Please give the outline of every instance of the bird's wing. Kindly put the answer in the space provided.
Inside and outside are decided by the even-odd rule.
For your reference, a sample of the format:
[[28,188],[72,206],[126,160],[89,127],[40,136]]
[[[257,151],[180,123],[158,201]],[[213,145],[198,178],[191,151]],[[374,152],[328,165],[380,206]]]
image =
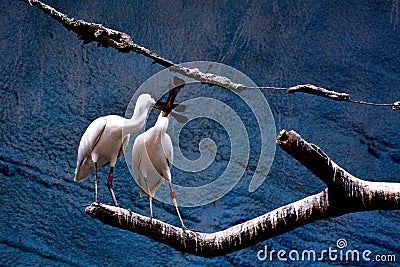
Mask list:
[[143,149],[145,149],[144,140],[144,133],[143,133],[136,138],[132,149],[132,166],[134,177],[134,178],[140,189],[140,195],[143,196],[145,192],[144,190],[145,188],[145,182],[144,180],[147,175],[146,173],[143,173],[142,158]]
[[75,171],[75,176],[74,181],[80,181],[85,180],[88,175],[94,170],[93,162],[91,157],[91,153],[93,149],[98,142],[106,126],[106,120],[104,117],[100,117],[92,122],[88,127],[85,132],[82,136],[78,150],[78,154],[77,165]]
[[100,118],[95,119],[88,127],[82,137],[80,143],[78,150],[78,166],[85,158],[85,157],[90,155],[94,147],[95,147],[99,140],[106,126],[107,122],[107,121],[104,117],[100,117]]
[[122,142],[118,155],[119,158],[122,155],[126,148],[129,142],[130,136],[129,134],[128,134],[124,136]]
[[162,145],[163,151],[167,161],[169,168],[171,168],[173,160],[173,148],[171,139],[169,135],[165,133],[162,137]]

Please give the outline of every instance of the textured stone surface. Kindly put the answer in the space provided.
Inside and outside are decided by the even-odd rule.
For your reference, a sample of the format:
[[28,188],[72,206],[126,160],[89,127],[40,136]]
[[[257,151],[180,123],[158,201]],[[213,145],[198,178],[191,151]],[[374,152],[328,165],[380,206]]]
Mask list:
[[[318,251],[336,246],[337,238],[346,238],[350,248],[369,249],[375,254],[400,254],[399,234],[400,216],[398,211],[353,214],[309,225],[242,251],[211,260],[184,255],[154,241],[104,225],[86,216],[83,205],[93,202],[93,184],[88,180],[82,183],[73,183],[73,173],[80,136],[89,123],[97,117],[108,114],[123,115],[131,97],[136,88],[161,68],[140,55],[119,53],[109,48],[99,48],[92,44],[83,46],[81,40],[39,10],[19,1],[0,1],[0,68],[1,110],[0,195],[1,199],[0,236],[1,265],[86,266],[183,265],[257,265],[257,252],[266,245],[274,249],[314,249]],[[72,17],[98,23],[128,33],[136,43],[151,49],[174,62],[205,60],[225,63],[245,73],[259,85],[285,87],[300,84],[311,84],[332,90],[349,93],[354,100],[389,103],[400,99],[400,27],[392,10],[392,1],[355,1],[338,3],[334,1],[249,3],[244,1],[195,3],[155,1],[140,2],[124,1],[49,1],[47,3]],[[399,113],[386,108],[369,107],[337,102],[308,95],[266,91],[265,95],[274,114],[277,129],[293,129],[328,153],[333,160],[356,176],[375,181],[400,181]],[[257,166],[258,144],[254,140],[251,144],[253,158],[244,177],[232,191],[214,204],[195,208],[183,208],[181,212],[188,226],[205,232],[220,230],[262,214],[282,205],[320,191],[325,187],[301,165],[278,149],[271,172],[262,186],[253,193],[247,192],[250,176]],[[198,157],[196,131],[205,136],[215,136],[215,143],[221,148],[211,168],[198,177],[173,169],[176,183],[189,185],[202,184],[215,175],[226,165],[227,138],[219,125],[195,123],[183,132],[181,148],[190,159]],[[147,199],[141,198],[124,161],[118,160],[115,174],[114,189],[121,205],[145,215],[149,214]],[[213,96],[238,105],[226,90],[205,86],[181,92],[178,100],[187,99],[192,95]],[[155,201],[154,213],[157,218],[179,226],[173,207]],[[111,203],[106,186],[106,171],[100,173],[100,200]],[[242,117],[252,125],[254,119],[243,112]],[[251,141],[259,138],[256,132],[250,132]],[[154,112],[150,115],[153,120],[158,115]],[[218,130],[207,135],[210,128]]]

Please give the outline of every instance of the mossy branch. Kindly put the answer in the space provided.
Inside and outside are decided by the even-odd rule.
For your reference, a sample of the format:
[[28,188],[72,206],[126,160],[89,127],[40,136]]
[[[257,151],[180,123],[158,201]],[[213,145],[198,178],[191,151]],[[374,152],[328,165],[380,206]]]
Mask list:
[[39,8],[44,12],[52,17],[62,24],[67,29],[77,33],[78,37],[83,40],[85,44],[96,41],[99,46],[112,47],[120,52],[133,52],[141,54],[151,59],[156,63],[174,72],[209,85],[215,85],[238,92],[247,89],[258,89],[281,90],[285,90],[289,93],[301,92],[327,98],[332,100],[349,102],[359,104],[379,106],[387,106],[394,110],[400,110],[400,100],[389,104],[378,104],[361,101],[351,100],[349,94],[337,92],[320,87],[308,84],[295,86],[287,88],[265,87],[249,87],[242,84],[236,83],[228,78],[211,73],[205,73],[197,69],[193,69],[182,66],[164,58],[151,50],[134,43],[131,36],[123,32],[107,28],[101,24],[91,23],[69,17],[50,6],[43,3],[37,0],[23,0],[23,1]]

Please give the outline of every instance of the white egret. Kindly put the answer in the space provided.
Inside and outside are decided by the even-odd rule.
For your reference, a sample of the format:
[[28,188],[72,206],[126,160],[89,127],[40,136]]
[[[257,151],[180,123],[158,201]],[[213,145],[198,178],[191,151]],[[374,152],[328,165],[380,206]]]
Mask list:
[[149,110],[157,102],[148,94],[143,94],[138,97],[135,107],[133,116],[129,119],[124,118],[116,115],[109,115],[95,119],[88,127],[82,137],[80,143],[78,150],[77,166],[76,167],[74,181],[84,181],[90,173],[94,171],[95,202],[98,202],[98,192],[97,194],[98,181],[97,170],[109,164],[110,168],[107,185],[115,205],[119,206],[112,188],[113,174],[117,159],[122,155],[129,141],[129,135],[139,130],[143,127]]
[[183,229],[187,229],[184,224],[179,211],[176,199],[176,194],[172,188],[171,174],[170,170],[172,165],[173,157],[173,148],[171,139],[166,132],[168,127],[169,119],[169,114],[173,107],[173,103],[176,95],[183,86],[183,85],[171,90],[167,101],[154,126],[138,136],[135,140],[132,151],[132,158],[134,178],[139,186],[140,188],[140,196],[148,195],[150,210],[150,219],[153,215],[152,206],[152,200],[158,187],[166,180],[168,183],[170,190],[170,195]]

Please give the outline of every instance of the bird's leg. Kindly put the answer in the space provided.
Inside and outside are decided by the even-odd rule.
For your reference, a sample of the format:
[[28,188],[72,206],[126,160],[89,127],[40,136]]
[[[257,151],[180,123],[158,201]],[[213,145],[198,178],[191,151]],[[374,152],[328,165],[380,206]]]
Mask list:
[[177,214],[181,223],[182,227],[183,231],[184,230],[188,229],[184,224],[181,216],[179,211],[176,199],[176,192],[173,191],[171,182],[170,181],[168,182],[170,190],[170,195],[172,199],[172,202],[177,212]]
[[95,203],[98,203],[98,184],[97,169],[97,162],[94,162],[95,168],[94,182],[95,192]]
[[152,204],[152,198],[149,194],[148,199],[149,197],[150,214],[150,220],[151,222],[153,217]]
[[114,169],[114,167],[110,167],[110,173],[109,171],[108,181],[107,185],[110,193],[113,199],[115,206],[119,207],[118,206],[118,205],[113,189],[113,183],[112,185],[113,178],[113,174],[112,176]]
[[144,180],[146,185],[148,197],[149,198],[150,212],[150,221],[151,221],[153,217],[152,204],[152,197],[150,196],[150,192],[149,187],[147,182],[147,178],[145,176]]

